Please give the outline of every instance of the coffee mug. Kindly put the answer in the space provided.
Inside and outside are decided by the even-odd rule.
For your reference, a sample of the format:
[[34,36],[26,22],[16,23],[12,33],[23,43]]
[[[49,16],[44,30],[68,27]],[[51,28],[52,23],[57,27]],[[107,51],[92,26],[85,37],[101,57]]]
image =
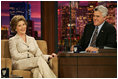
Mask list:
[[79,53],[81,50],[82,49],[80,45],[75,45],[74,48],[74,53]]
[[76,46],[74,46],[74,53],[77,53],[78,51],[78,47]]

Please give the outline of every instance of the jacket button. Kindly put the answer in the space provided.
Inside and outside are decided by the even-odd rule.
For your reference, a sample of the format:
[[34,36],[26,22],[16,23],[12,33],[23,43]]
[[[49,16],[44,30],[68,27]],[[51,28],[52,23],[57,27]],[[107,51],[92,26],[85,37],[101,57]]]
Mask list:
[[29,53],[29,50],[28,51]]

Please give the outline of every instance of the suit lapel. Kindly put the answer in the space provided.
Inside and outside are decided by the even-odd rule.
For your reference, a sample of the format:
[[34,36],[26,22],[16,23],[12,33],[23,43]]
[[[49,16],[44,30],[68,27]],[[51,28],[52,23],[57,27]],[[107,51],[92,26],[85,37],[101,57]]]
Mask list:
[[96,40],[99,40],[102,36],[104,32],[104,27],[105,29],[106,22],[105,22],[102,27],[100,31]]
[[[28,44],[24,42],[22,38],[17,34],[15,35],[19,42],[24,44],[28,46]],[[26,39],[28,43],[28,36],[26,34]]]
[[89,29],[88,35],[89,34],[87,38],[88,39],[89,37],[89,42],[92,37],[95,27],[93,24]]
[[30,42],[30,39],[28,35],[26,35],[26,39],[27,43],[26,42],[27,46],[28,46]]

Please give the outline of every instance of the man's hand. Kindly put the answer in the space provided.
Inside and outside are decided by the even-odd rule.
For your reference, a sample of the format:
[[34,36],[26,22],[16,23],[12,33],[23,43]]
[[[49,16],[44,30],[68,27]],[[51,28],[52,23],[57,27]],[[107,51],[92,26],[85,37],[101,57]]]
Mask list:
[[72,45],[70,49],[70,51],[74,51],[74,45]]
[[100,48],[92,47],[91,46],[87,48],[84,50],[88,52],[98,51],[99,49]]

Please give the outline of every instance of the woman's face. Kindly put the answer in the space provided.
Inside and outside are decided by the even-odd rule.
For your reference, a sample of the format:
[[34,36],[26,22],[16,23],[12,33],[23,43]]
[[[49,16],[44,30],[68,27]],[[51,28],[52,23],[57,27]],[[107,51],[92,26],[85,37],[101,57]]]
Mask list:
[[19,21],[16,27],[16,30],[19,35],[22,35],[26,33],[26,29],[27,27],[24,21]]

